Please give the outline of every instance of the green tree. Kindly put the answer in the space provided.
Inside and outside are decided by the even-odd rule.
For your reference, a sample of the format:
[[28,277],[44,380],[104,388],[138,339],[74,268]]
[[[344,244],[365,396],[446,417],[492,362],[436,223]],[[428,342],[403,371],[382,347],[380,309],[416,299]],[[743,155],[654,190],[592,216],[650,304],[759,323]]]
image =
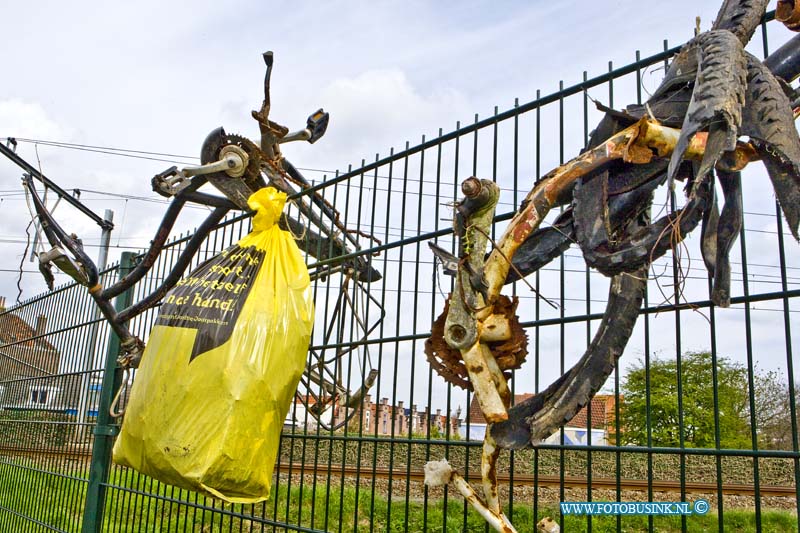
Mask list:
[[[715,447],[714,403],[712,381],[713,371],[710,353],[686,353],[681,359],[681,386],[683,441],[686,447]],[[722,448],[751,449],[749,414],[748,379],[746,367],[722,357],[717,357],[718,402],[720,442]],[[678,376],[677,361],[654,358],[650,362],[649,380],[650,400],[650,421],[653,446],[680,446]],[[628,374],[621,390],[622,396],[620,414],[621,440],[624,444],[647,445],[647,376],[643,359],[628,368]]]
[[793,450],[793,426],[800,427],[800,395],[797,378],[795,378],[795,415],[798,419],[795,426],[792,423],[791,397],[787,379],[776,372],[772,371],[764,373],[758,373],[754,382],[754,390],[756,409],[756,424],[758,432],[758,444],[761,449]]

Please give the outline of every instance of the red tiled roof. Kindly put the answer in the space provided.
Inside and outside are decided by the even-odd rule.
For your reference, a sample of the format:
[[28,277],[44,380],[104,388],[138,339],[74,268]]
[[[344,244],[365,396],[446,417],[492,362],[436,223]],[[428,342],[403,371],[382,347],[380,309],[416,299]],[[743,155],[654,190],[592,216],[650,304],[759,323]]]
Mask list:
[[[596,395],[591,401],[589,406],[582,408],[566,425],[571,427],[582,428],[587,428],[588,416],[591,415],[591,427],[594,429],[605,429],[613,416],[613,396],[605,395]],[[611,402],[607,401],[611,398]]]
[[[36,332],[34,328],[17,315],[9,313],[0,315],[0,343],[5,344],[12,343],[30,338],[36,336]],[[20,343],[23,346],[39,348],[45,350],[55,350],[55,347],[43,337],[34,340],[30,340]]]

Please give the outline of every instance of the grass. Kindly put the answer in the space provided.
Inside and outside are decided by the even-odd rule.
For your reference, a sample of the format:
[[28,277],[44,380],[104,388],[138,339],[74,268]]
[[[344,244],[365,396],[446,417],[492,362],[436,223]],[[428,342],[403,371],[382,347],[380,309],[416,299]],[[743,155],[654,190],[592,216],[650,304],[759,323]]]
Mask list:
[[[302,496],[299,489],[290,490],[289,514],[282,515],[288,522],[330,531],[370,531],[370,520],[374,525],[374,531],[383,532],[423,531],[456,533],[461,532],[485,532],[485,523],[479,515],[471,509],[465,509],[463,500],[459,497],[449,497],[446,507],[441,499],[429,500],[427,507],[421,502],[409,502],[407,513],[405,501],[394,502],[391,508],[385,498],[377,498],[373,504],[370,492],[364,489],[346,488],[342,491],[336,491],[337,496],[341,495],[341,501],[335,498],[328,506],[327,528],[324,513],[316,512],[313,521],[310,515],[314,496],[310,490],[305,490]],[[592,531],[600,533],[621,531],[630,532],[649,531],[648,516],[628,516],[620,518],[619,525],[616,517],[592,517]],[[761,514],[762,532],[782,532],[797,531],[797,519],[792,513],[781,511],[766,511]],[[724,513],[723,525],[727,531],[755,531],[755,513],[746,511],[731,511]],[[701,532],[718,531],[718,518],[716,514],[686,517],[687,530]],[[515,506],[512,520],[518,531],[536,531],[532,508]],[[681,532],[681,517],[668,517],[654,517],[654,531],[665,532]],[[587,531],[588,518],[581,516],[567,516],[562,523],[562,532]],[[538,519],[548,516],[560,521],[557,507],[539,508]],[[325,509],[325,493],[317,491],[315,510]],[[286,491],[279,491],[279,509],[286,509]]]
[[[121,488],[110,488],[107,499],[105,532],[170,532],[175,531],[208,532],[225,531],[248,532],[273,531],[269,518],[279,522],[320,530],[348,532],[361,531],[391,532],[418,531],[443,532],[484,532],[486,523],[471,509],[466,509],[461,498],[450,495],[446,502],[439,497],[423,501],[388,500],[366,488],[319,484],[314,492],[310,486],[286,488],[285,482],[279,486],[272,499],[257,505],[230,505],[167,486],[129,471],[114,468],[111,482]],[[41,526],[5,511],[9,510],[66,531],[78,531],[85,483],[74,480],[0,463],[0,530],[21,532],[42,530]],[[617,517],[592,517],[592,532],[622,532],[648,531],[648,516],[624,516],[617,523]],[[762,532],[797,531],[797,518],[792,512],[767,510],[761,514]],[[727,531],[752,531],[756,528],[754,512],[731,510],[724,513],[723,525]],[[718,530],[718,516],[709,512],[708,516],[686,516],[687,531],[709,532]],[[535,521],[531,507],[514,507],[513,522],[519,531],[535,531]],[[681,532],[681,517],[653,517],[654,532]],[[562,523],[562,532],[587,531],[588,518],[583,516],[567,516]],[[561,521],[556,507],[544,506],[539,509],[538,518],[549,516]],[[274,531],[289,531],[281,526]]]
[[[30,469],[21,468],[0,461],[0,531],[9,532],[41,531],[44,529],[34,523],[39,522],[64,530],[68,530],[81,520],[86,483],[76,480]],[[30,518],[32,522],[18,515]],[[12,510],[16,515],[5,510]]]

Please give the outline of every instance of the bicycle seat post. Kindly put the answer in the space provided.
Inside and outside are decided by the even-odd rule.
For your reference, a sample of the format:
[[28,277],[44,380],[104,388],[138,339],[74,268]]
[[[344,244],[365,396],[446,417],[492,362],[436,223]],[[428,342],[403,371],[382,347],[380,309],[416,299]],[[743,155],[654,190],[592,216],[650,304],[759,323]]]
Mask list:
[[275,154],[274,146],[277,140],[274,134],[271,130],[269,122],[269,116],[271,103],[270,96],[270,86],[271,74],[273,63],[273,51],[268,51],[263,53],[263,58],[266,65],[266,71],[264,81],[264,99],[260,111],[253,111],[252,115],[259,123],[261,135],[261,149],[270,159],[274,158]]

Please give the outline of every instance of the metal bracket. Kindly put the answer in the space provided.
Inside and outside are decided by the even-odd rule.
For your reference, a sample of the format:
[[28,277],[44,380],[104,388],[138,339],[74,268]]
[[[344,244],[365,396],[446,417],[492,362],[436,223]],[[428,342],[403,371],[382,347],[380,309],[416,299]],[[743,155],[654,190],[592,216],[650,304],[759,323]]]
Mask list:
[[48,251],[39,253],[38,257],[40,264],[40,269],[51,263],[55,265],[60,270],[82,285],[88,285],[88,277],[82,265],[81,265],[66,254],[61,247],[56,246]]
[[449,346],[462,351],[472,346],[478,341],[477,320],[475,310],[487,304],[484,299],[485,289],[482,285],[484,260],[486,246],[495,208],[499,199],[499,188],[494,182],[470,177],[462,183],[462,190],[466,197],[458,204],[455,224],[459,240],[459,253],[460,257],[455,286],[450,302],[450,310],[446,320],[444,337]]
[[94,435],[105,436],[110,436],[114,437],[118,435],[120,431],[119,426],[96,426],[93,432]]

